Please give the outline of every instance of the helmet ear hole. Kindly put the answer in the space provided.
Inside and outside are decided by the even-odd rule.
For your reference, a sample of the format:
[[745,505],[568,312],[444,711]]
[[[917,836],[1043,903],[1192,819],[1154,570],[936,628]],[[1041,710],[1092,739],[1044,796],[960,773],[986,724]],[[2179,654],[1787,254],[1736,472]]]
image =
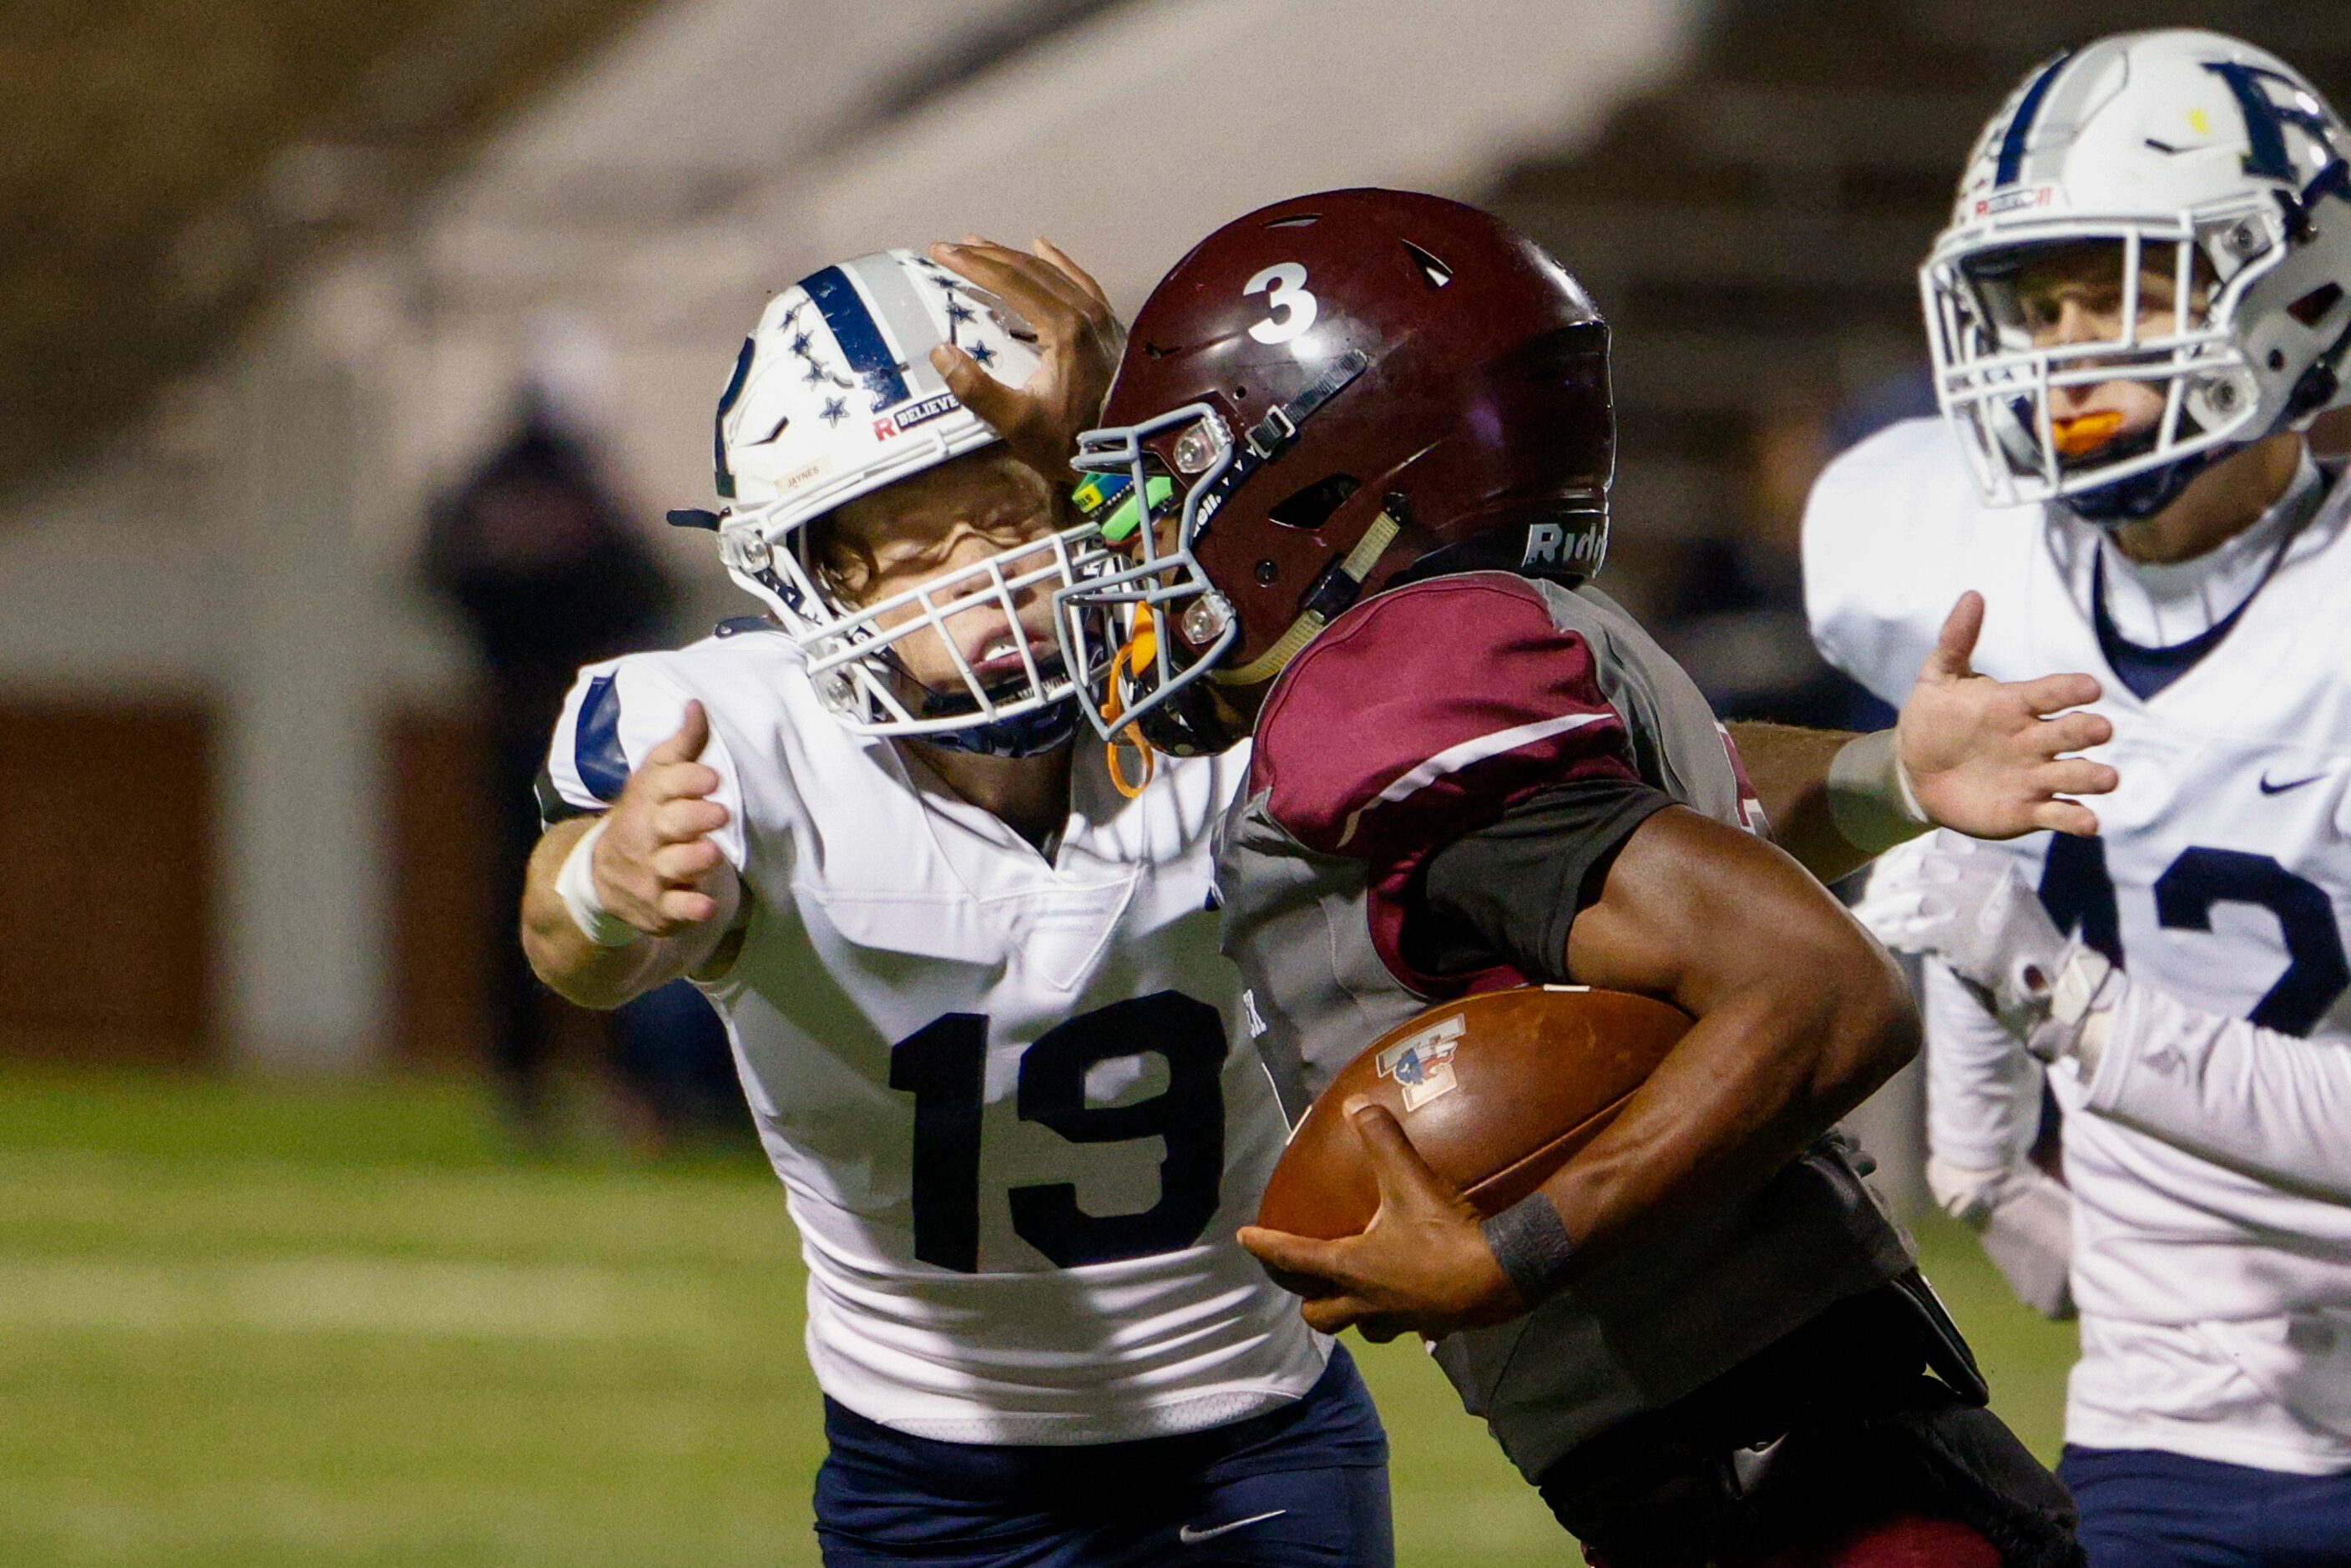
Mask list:
[[1362,486],[1352,475],[1332,475],[1299,490],[1271,507],[1268,515],[1273,522],[1287,528],[1308,530],[1319,528]]
[[2345,290],[2339,284],[2329,281],[2287,306],[2288,313],[2305,328],[2314,328],[2330,313],[2344,298]]

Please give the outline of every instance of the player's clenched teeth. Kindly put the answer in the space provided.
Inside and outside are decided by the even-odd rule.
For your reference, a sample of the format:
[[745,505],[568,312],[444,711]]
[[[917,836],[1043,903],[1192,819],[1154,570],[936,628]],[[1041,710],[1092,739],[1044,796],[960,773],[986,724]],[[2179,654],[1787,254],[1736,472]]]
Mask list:
[[1058,648],[1048,632],[1017,622],[1009,626],[999,624],[962,642],[965,656],[974,672],[983,675],[1020,665],[1023,645],[1040,665],[1048,659],[1058,657]]

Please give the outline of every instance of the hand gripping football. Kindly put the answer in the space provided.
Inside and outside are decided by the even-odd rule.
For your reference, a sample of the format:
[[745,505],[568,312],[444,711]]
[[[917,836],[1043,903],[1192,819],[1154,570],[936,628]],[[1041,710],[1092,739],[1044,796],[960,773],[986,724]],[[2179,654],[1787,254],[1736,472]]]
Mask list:
[[1374,1177],[1350,1115],[1365,1103],[1385,1105],[1437,1176],[1459,1188],[1482,1215],[1493,1215],[1528,1194],[1604,1129],[1692,1022],[1670,1004],[1629,993],[1570,987],[1538,987],[1484,993],[1432,1008],[1383,1036],[1342,1070],[1299,1123],[1262,1197],[1258,1225],[1326,1240],[1359,1233],[1369,1225],[1379,1205]]

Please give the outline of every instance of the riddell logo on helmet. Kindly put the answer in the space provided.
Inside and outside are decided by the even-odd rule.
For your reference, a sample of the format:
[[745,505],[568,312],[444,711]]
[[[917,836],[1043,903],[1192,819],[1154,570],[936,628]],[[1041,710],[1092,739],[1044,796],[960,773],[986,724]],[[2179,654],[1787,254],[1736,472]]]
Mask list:
[[1590,563],[1597,553],[1597,541],[1591,530],[1578,529],[1573,535],[1562,524],[1541,523],[1530,526],[1520,564],[1521,570],[1541,564],[1563,568]]
[[2058,188],[2053,184],[2026,189],[2015,188],[1996,192],[1977,199],[1973,205],[1974,216],[1985,217],[2019,210],[2045,207],[2055,204],[2058,198]]

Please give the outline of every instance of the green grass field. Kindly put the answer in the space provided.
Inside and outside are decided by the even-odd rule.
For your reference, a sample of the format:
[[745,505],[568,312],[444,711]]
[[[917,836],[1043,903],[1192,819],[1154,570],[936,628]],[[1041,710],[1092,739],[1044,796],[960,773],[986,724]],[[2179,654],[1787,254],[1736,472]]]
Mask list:
[[[719,1158],[655,1166],[508,1157],[480,1097],[458,1086],[419,1084],[308,1091],[180,1080],[0,1076],[0,1563],[419,1568],[815,1563],[808,1494],[820,1450],[816,1393],[800,1349],[800,1270],[778,1186],[755,1160]],[[1572,1559],[1549,1517],[1416,1348],[1357,1346],[1392,1435],[1400,1561],[1416,1568],[1557,1563]],[[1986,1360],[2002,1408],[2043,1454],[2053,1452],[2072,1334],[2016,1307],[1966,1238],[1938,1226],[1922,1236],[1931,1271]]]

